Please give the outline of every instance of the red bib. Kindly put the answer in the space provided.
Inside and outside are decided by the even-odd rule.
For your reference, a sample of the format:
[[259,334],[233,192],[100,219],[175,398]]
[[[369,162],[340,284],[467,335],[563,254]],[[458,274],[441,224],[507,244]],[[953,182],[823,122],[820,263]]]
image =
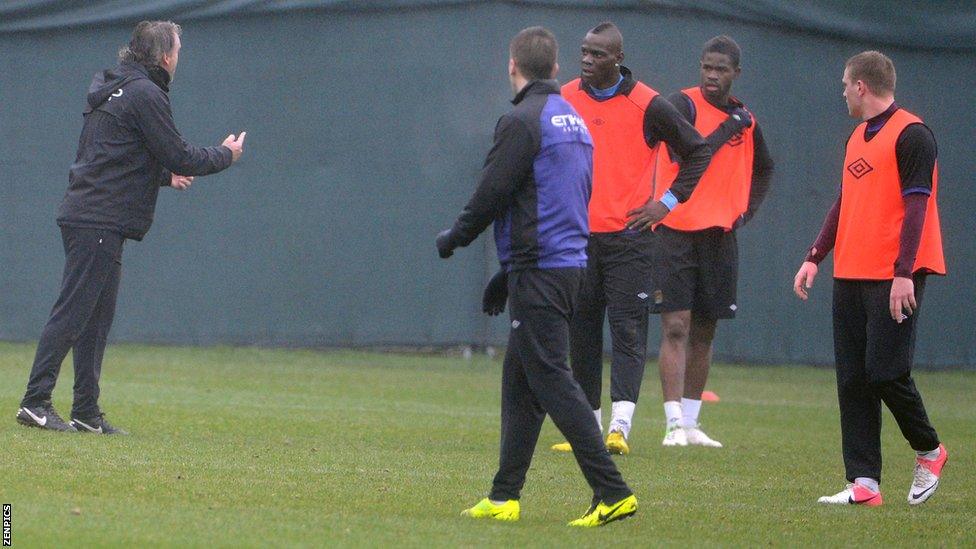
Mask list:
[[644,205],[652,195],[652,179],[657,148],[649,148],[644,138],[643,121],[646,110],[651,100],[659,94],[639,81],[629,95],[618,95],[604,101],[595,100],[581,88],[579,79],[575,79],[562,87],[561,94],[576,110],[584,120],[594,142],[593,162],[594,166],[592,194],[589,205],[589,224],[591,233],[617,232],[624,229],[627,221],[627,212]]
[[[896,141],[907,125],[921,122],[920,118],[899,108],[869,142],[864,141],[866,122],[858,125],[848,142],[844,165],[840,215],[834,253],[834,277],[844,279],[886,280],[894,278],[894,265],[899,253],[901,229],[905,211],[896,154]],[[936,197],[937,193],[938,167],[936,163],[921,239],[913,271],[925,270],[939,274],[946,274]]]
[[[754,143],[754,124],[724,144],[713,155],[710,163],[691,196],[686,202],[677,205],[661,224],[677,230],[690,231],[719,227],[730,230],[737,219],[747,210],[753,171]],[[704,97],[699,87],[693,87],[681,91],[693,102],[696,114],[694,126],[702,136],[707,136],[730,117],[727,113],[709,103]],[[657,199],[667,191],[677,176],[679,165],[671,160],[667,147],[661,147],[657,171]]]

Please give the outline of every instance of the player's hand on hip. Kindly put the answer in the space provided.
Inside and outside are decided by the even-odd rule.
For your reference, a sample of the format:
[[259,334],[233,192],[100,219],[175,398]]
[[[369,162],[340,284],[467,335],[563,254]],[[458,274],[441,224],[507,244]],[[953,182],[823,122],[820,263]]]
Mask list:
[[170,186],[178,190],[184,190],[188,189],[191,185],[194,178],[193,176],[184,176],[176,174],[172,174]]
[[223,141],[222,145],[227,148],[232,152],[232,162],[235,162],[239,159],[243,152],[243,145],[246,134],[246,132],[242,132],[237,136],[231,134]]
[[804,301],[808,299],[808,289],[812,288],[816,276],[818,272],[818,267],[815,263],[808,261],[804,261],[795,276],[793,288],[795,293],[800,299]]
[[914,283],[911,278],[903,277],[894,277],[891,288],[889,305],[892,318],[899,323],[907,319],[917,308],[917,303],[914,293]]
[[651,230],[655,224],[660,222],[670,211],[666,205],[659,201],[650,201],[645,205],[627,212],[628,220],[626,224],[626,228],[640,230]]

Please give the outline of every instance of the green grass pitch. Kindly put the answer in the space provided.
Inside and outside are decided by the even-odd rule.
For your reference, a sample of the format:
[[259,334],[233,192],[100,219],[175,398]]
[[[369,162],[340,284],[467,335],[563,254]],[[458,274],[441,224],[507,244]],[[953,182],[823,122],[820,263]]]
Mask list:
[[[547,421],[522,498],[522,521],[508,524],[462,519],[457,513],[486,494],[498,457],[500,360],[364,353],[226,348],[109,347],[103,378],[102,403],[111,421],[133,432],[128,438],[50,433],[17,425],[13,419],[25,382],[34,346],[0,343],[0,503],[11,503],[13,547],[138,546],[222,547],[341,546],[429,547],[702,546],[973,546],[976,542],[976,405],[976,372],[918,373],[917,380],[931,416],[951,455],[939,493],[918,509],[906,505],[914,456],[885,411],[883,506],[875,509],[819,507],[815,498],[844,488],[835,389],[831,370],[799,367],[715,367],[709,387],[722,397],[721,403],[706,403],[702,418],[709,434],[727,444],[724,449],[661,448],[662,414],[656,368],[650,363],[631,441],[632,455],[615,458],[640,501],[636,517],[599,529],[580,531],[564,525],[584,511],[590,495],[572,457],[547,450],[562,438]],[[69,357],[54,402],[64,416],[69,412],[72,372]]]

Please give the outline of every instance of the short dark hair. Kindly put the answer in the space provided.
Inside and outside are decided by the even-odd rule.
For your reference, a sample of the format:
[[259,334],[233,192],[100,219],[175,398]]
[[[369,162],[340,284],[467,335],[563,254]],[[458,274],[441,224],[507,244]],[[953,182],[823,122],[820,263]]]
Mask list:
[[551,78],[558,54],[558,45],[552,32],[540,26],[534,26],[522,30],[513,38],[510,44],[510,54],[521,74],[529,80],[542,80]]
[[727,55],[730,59],[734,67],[739,67],[741,55],[741,50],[738,44],[730,37],[726,35],[720,35],[710,39],[704,44],[702,52],[702,59],[708,53],[712,52]]
[[863,81],[872,92],[876,94],[894,93],[896,82],[896,73],[893,63],[890,58],[879,52],[871,50],[862,52],[853,56],[846,61],[845,68],[849,70],[849,76],[852,82],[859,80]]
[[129,44],[120,49],[118,56],[120,62],[128,62],[146,65],[156,65],[162,60],[162,56],[172,51],[177,36],[181,35],[182,30],[179,24],[169,21],[142,21],[136,25]]

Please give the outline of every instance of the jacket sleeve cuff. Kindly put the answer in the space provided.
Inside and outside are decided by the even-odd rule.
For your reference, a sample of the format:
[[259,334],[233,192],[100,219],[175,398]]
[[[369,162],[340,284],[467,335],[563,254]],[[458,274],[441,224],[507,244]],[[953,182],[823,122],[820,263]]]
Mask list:
[[[815,246],[811,246],[808,250],[804,260],[806,262],[811,262],[818,266],[826,257],[826,253],[821,249],[819,249]],[[812,251],[817,248],[817,252],[815,255]]]
[[219,149],[223,157],[225,164],[224,168],[231,166],[233,162],[233,153],[228,147],[221,145]]

